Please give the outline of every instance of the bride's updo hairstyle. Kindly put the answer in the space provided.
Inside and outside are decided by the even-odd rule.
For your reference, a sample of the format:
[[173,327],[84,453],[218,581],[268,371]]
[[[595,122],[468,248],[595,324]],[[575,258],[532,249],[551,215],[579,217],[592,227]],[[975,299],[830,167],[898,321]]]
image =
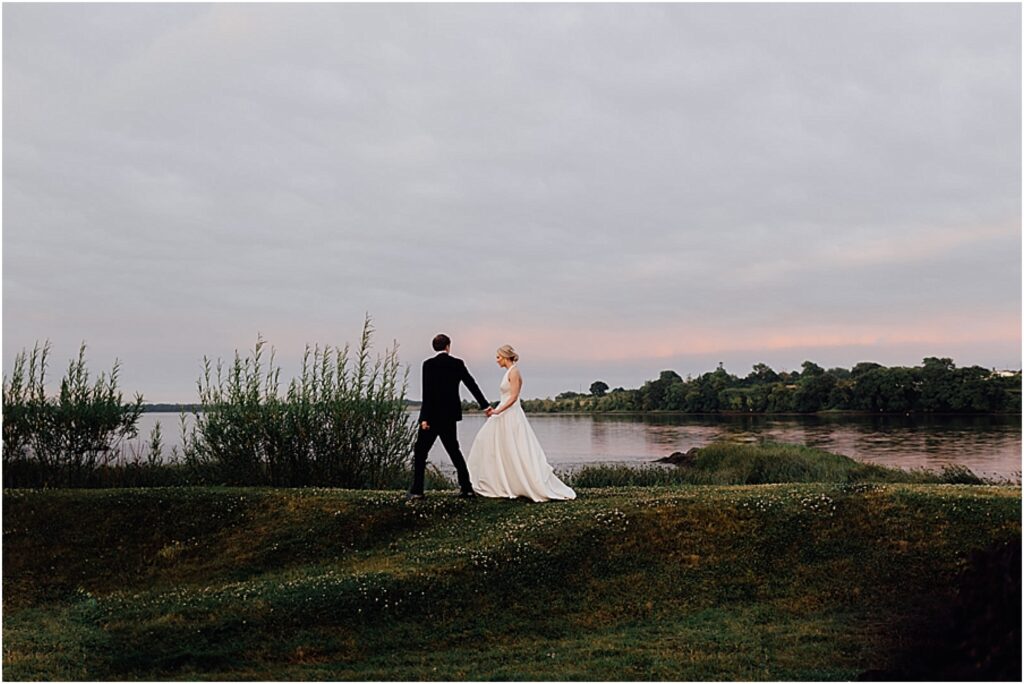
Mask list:
[[510,345],[503,345],[497,349],[497,354],[513,363],[517,362],[519,358],[518,354],[515,351]]

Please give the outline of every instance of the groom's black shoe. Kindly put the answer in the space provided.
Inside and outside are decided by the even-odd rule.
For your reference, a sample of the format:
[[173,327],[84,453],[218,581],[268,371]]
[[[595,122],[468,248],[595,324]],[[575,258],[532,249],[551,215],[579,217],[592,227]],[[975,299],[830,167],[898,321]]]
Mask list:
[[470,490],[461,491],[459,495],[458,494],[459,498],[471,499],[472,498],[477,498],[478,494],[474,490],[470,489]]
[[406,501],[410,501],[417,500],[425,498],[423,494],[418,494],[410,492],[406,494],[405,499]]

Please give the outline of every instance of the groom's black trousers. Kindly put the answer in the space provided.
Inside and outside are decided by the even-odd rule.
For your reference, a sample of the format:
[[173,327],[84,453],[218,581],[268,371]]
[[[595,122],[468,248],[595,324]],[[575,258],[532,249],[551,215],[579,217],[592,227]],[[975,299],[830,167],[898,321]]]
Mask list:
[[456,422],[435,424],[431,422],[428,430],[420,428],[414,450],[414,476],[410,494],[423,494],[425,469],[429,452],[437,438],[441,439],[443,445],[456,469],[460,488],[464,493],[472,489],[468,470],[458,442]]

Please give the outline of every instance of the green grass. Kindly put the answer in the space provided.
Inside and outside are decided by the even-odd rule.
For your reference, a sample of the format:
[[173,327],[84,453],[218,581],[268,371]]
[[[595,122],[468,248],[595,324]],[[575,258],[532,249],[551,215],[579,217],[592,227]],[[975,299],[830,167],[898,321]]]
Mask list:
[[401,493],[314,489],[183,488],[110,490],[5,490],[3,505],[3,663],[5,679],[542,680],[738,680],[851,679],[868,670],[888,668],[957,595],[957,579],[977,551],[1020,538],[1020,489],[1013,487],[885,483],[801,483],[780,485],[581,488],[577,501],[542,504],[500,500],[460,500],[453,491],[433,492],[416,504],[405,504]]
[[963,466],[949,466],[938,472],[923,470],[905,470],[860,462],[842,455],[799,445],[768,443],[757,445],[719,441],[699,449],[692,460],[679,466],[653,465],[638,467],[623,465],[589,466],[564,475],[566,481],[573,486],[588,487],[617,486],[647,486],[693,484],[733,485],[806,482],[845,483],[872,482],[938,484],[985,484],[984,480]]

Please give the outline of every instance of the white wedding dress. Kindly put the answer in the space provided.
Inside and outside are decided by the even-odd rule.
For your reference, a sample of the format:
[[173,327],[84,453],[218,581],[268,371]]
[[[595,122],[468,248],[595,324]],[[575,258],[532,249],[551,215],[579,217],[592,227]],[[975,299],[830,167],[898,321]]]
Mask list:
[[[519,401],[513,405],[501,413],[488,418],[475,437],[467,462],[474,490],[481,496],[514,498],[522,496],[538,501],[576,499],[576,493],[555,475]],[[510,367],[503,377],[500,387],[502,405],[511,396],[511,387],[509,377]]]

